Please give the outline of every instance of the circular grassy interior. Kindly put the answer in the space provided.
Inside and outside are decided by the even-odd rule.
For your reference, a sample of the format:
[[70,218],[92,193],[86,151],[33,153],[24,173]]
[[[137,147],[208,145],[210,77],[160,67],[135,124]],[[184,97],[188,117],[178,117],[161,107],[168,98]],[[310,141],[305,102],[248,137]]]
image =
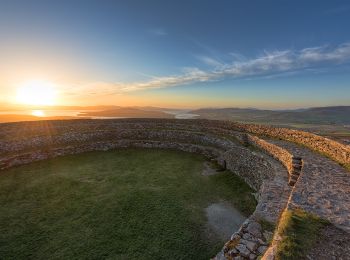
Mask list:
[[208,229],[205,208],[212,203],[223,201],[229,202],[246,215],[251,214],[256,206],[249,187],[239,178],[228,171],[209,176],[202,176],[204,157],[197,155],[170,150],[126,149],[106,152],[94,152],[62,157],[10,169],[0,173],[0,259],[99,259],[103,258],[120,259],[207,259],[215,255],[223,245],[223,240]]

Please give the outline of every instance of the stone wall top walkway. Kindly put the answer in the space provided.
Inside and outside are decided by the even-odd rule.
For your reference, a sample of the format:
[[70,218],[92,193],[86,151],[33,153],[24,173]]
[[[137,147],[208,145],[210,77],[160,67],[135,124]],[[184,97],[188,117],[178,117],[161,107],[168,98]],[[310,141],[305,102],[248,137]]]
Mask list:
[[286,149],[295,155],[302,157],[303,161],[303,170],[293,190],[289,204],[289,208],[298,207],[315,214],[330,221],[334,225],[350,233],[350,172],[335,162],[309,149],[287,141],[277,140],[272,139],[268,141]]

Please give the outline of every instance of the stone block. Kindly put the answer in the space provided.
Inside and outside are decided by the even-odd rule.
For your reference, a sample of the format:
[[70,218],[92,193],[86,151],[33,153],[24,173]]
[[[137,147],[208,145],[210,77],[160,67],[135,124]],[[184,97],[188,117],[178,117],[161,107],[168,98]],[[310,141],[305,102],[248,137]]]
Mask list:
[[262,236],[261,232],[262,230],[261,225],[258,223],[254,221],[253,220],[250,224],[249,222],[248,228],[247,226],[246,230],[255,237],[257,238],[261,238]]
[[250,253],[251,253],[247,248],[246,246],[242,244],[238,244],[236,247],[236,248],[239,252],[241,256],[245,257],[249,257]]
[[258,246],[257,252],[261,255],[263,255],[267,249],[269,247],[265,246],[260,246],[259,248]]
[[255,254],[251,253],[249,256],[249,260],[255,260],[257,257]]
[[246,247],[252,252],[253,252],[257,249],[258,245],[256,242],[248,241],[247,240]]

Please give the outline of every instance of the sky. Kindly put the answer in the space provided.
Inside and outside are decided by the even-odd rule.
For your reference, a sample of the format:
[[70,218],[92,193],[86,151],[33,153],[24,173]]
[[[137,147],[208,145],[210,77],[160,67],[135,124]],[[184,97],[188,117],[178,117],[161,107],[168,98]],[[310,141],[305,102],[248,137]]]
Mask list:
[[[274,109],[340,105],[350,105],[350,1],[283,1],[181,0],[175,1],[161,0],[135,1],[43,0],[0,0],[0,104],[23,102],[23,97],[31,100],[48,99],[48,95],[40,94],[44,87],[54,89],[54,97],[50,96],[55,105],[97,105],[152,106],[194,108],[199,107],[249,107]],[[25,87],[38,81],[42,88]]]

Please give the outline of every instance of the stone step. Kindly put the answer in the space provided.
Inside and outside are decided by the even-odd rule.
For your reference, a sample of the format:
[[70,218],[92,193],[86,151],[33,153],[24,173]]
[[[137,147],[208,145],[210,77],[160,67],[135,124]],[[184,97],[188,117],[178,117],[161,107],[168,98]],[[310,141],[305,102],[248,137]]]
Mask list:
[[291,179],[296,181],[297,180],[299,176],[295,175],[291,175],[290,178]]
[[301,173],[301,172],[302,171],[293,169],[290,174],[293,175],[299,176]]
[[295,169],[295,168],[291,170],[291,174],[295,174],[300,175],[301,171],[300,169]]
[[292,165],[302,165],[302,161],[292,161]]
[[302,164],[294,164],[293,162],[292,166],[294,169],[298,169],[301,170],[302,166]]
[[296,182],[297,181],[291,180],[290,179],[288,183],[290,186],[294,186]]

